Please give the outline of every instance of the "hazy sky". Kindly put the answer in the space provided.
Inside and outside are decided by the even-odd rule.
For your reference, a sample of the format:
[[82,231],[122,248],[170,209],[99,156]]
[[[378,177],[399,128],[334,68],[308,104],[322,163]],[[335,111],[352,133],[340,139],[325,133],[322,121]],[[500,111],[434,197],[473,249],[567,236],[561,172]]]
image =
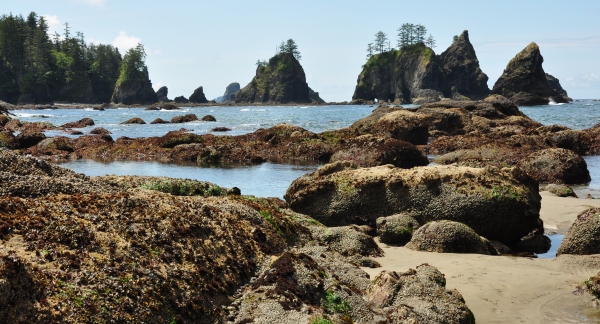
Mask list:
[[255,61],[270,59],[280,41],[293,38],[299,46],[308,83],[326,101],[351,100],[357,78],[365,61],[366,48],[378,30],[385,31],[394,45],[398,28],[404,23],[424,24],[437,41],[436,53],[441,53],[450,45],[453,36],[468,30],[482,69],[489,77],[488,85],[491,89],[510,59],[532,41],[538,42],[544,59],[544,71],[555,75],[572,98],[600,98],[600,0],[542,1],[516,0],[492,1],[401,1],[310,0],[298,1],[275,0],[257,1],[177,1],[75,0],[1,0],[1,12],[26,15],[31,11],[48,17],[51,27],[62,32],[64,22],[69,22],[72,32],[83,31],[88,42],[108,43],[119,47],[122,54],[139,41],[145,45],[148,53],[147,63],[154,89],[168,85],[170,98],[181,95],[188,97],[197,86],[203,86],[207,98],[212,99],[222,95],[230,82],[239,82],[242,87],[250,82],[255,73]]

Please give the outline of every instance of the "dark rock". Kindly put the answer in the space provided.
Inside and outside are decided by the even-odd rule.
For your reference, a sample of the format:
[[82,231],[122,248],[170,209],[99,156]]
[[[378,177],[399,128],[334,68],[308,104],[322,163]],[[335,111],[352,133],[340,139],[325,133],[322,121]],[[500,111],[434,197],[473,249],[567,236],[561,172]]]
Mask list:
[[230,84],[226,87],[226,89],[224,94],[222,97],[221,102],[227,102],[231,100],[231,96],[235,93],[239,91],[241,88],[239,83],[235,82]]
[[156,118],[155,120],[150,123],[151,124],[162,124],[171,123],[168,121],[166,121],[160,118]]
[[73,135],[83,135],[84,133],[78,130],[70,130],[69,129],[68,134]]
[[548,252],[551,247],[551,241],[549,237],[539,234],[541,235],[530,235],[523,238],[515,244],[511,245],[512,250],[524,251],[538,254],[542,254]]
[[363,135],[348,141],[344,148],[334,153],[329,162],[343,161],[350,161],[360,167],[370,167],[389,164],[402,168],[411,168],[417,166],[426,166],[429,162],[426,156],[418,149],[410,143],[386,137],[377,137],[370,135]]
[[167,103],[163,103],[162,105],[161,103],[160,109],[165,110],[178,110],[181,109],[173,104]]
[[152,88],[152,84],[148,77],[147,69],[143,71],[145,77],[145,81],[128,80],[117,84],[111,99],[111,103],[119,103],[127,105],[138,104],[152,104],[158,102],[154,89]]
[[208,100],[207,100],[203,91],[203,87],[201,86],[194,90],[194,91],[192,95],[190,95],[189,100],[192,103],[200,103],[198,104],[208,103]]
[[65,83],[59,83],[51,82],[49,85],[52,98],[57,101],[62,101],[80,103],[87,103],[89,104],[97,102],[95,97],[90,78],[86,72],[80,70],[69,76],[69,81]]
[[46,137],[43,132],[35,131],[25,131],[20,133],[16,136],[16,140],[19,142],[19,146],[22,148],[28,148],[33,146],[37,144],[43,140],[47,138]]
[[99,135],[108,135],[112,133],[106,129],[102,127],[97,127],[90,131],[90,134]]
[[600,254],[600,208],[591,208],[579,214],[576,220],[568,231],[559,247],[557,251],[557,256],[563,254],[587,255],[594,254]]
[[517,167],[539,182],[548,183],[583,184],[592,181],[585,160],[574,152],[570,150],[558,148],[552,148],[539,151],[532,154],[518,163]]
[[139,117],[135,117],[121,123],[122,124],[146,124],[146,122],[140,118]]
[[37,153],[44,154],[48,155],[57,153],[54,151],[72,152],[74,151],[73,144],[73,139],[67,138],[68,137],[56,136],[58,137],[47,138],[43,140],[36,145],[35,149]]
[[61,127],[66,128],[82,128],[95,125],[94,121],[90,118],[84,118],[80,120],[79,121],[67,123],[61,126]]
[[569,102],[549,85],[547,78],[542,66],[543,60],[537,43],[531,43],[510,61],[503,73],[494,86],[491,93],[501,95],[509,99],[519,106],[542,105],[547,105],[551,99],[558,103]]
[[411,240],[413,232],[420,227],[420,224],[411,216],[404,214],[397,214],[389,216],[377,218],[376,223],[377,235],[382,243],[397,245],[404,245]]
[[466,253],[489,254],[488,248],[486,244],[474,230],[464,224],[457,222],[443,220],[428,223],[422,226],[414,232],[410,241],[405,247],[413,250],[422,251],[444,253]]
[[309,87],[309,99],[310,99],[312,103],[320,104],[324,104],[325,102],[324,100],[320,98],[319,93],[314,91]]
[[226,127],[216,127],[211,129],[212,132],[224,132],[231,131],[231,129]]
[[201,120],[203,121],[216,122],[216,118],[214,116],[210,115],[205,115],[207,116],[203,116]]
[[73,144],[73,149],[78,150],[83,148],[99,146],[114,142],[113,138],[107,134],[99,134],[97,135],[84,135],[77,138]]
[[300,177],[291,184],[284,197],[292,210],[309,215],[327,226],[338,226],[350,224],[374,224],[377,218],[400,213],[406,213],[412,216],[422,224],[433,220],[450,220],[463,223],[474,229],[476,233],[489,239],[509,243],[514,242],[539,227],[540,196],[538,192],[538,183],[520,170],[489,168],[480,169],[449,166],[425,167],[409,169],[402,169],[385,166],[371,168],[353,169],[351,163],[336,163],[320,168],[317,172]]
[[442,76],[438,63],[438,59],[431,49],[420,43],[400,50],[395,50],[373,55],[365,65],[357,80],[357,84],[352,99],[356,101],[360,99],[371,102],[376,99],[382,102],[419,103],[438,101],[443,97],[441,90],[440,83]]
[[152,106],[145,108],[145,110],[150,111],[156,111],[160,110],[160,108],[155,106]]
[[165,148],[172,148],[178,145],[184,144],[199,143],[203,142],[202,136],[196,134],[190,133],[183,131],[170,131],[159,139],[159,146]]
[[367,290],[367,301],[376,308],[388,310],[386,323],[436,323],[459,324],[474,324],[475,320],[473,314],[466,305],[462,296],[457,290],[446,290],[446,277],[436,268],[427,264],[423,264],[404,273],[385,270],[375,277]]
[[190,102],[190,100],[189,100],[183,96],[177,96],[179,97],[175,97],[174,101],[175,103],[179,103],[186,104]]
[[198,120],[198,117],[194,114],[187,114],[183,116],[175,116],[171,119],[171,123],[183,123],[187,122],[196,121]]
[[162,86],[156,93],[158,103],[159,102],[169,102],[172,101],[168,99],[168,89],[166,86]]
[[424,123],[422,121],[420,117],[414,113],[406,110],[398,110],[382,116],[373,126],[373,130],[374,134],[386,136],[399,140],[408,142],[417,145],[427,144],[428,136],[428,126]]
[[267,65],[259,65],[256,71],[256,75],[248,85],[233,95],[231,100],[237,103],[310,103],[309,90],[304,71],[297,59],[291,53],[280,53],[271,58]]
[[559,79],[547,73],[546,74],[546,78],[550,87],[556,91],[557,93],[568,101],[572,103],[573,99],[569,97],[566,90],[564,90],[560,84]]
[[3,114],[0,114],[0,126],[5,126],[10,120],[10,118]]

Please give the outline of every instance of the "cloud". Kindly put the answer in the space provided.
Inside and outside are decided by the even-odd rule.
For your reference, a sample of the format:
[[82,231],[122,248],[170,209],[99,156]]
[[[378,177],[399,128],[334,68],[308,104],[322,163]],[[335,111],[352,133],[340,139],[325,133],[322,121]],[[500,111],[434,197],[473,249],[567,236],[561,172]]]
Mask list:
[[103,7],[107,1],[108,0],[75,0],[80,3],[84,3],[88,4],[92,6],[101,7]]
[[566,78],[565,81],[566,88],[596,88],[594,89],[600,88],[600,73],[590,73],[586,74],[583,74],[572,77]]
[[128,50],[134,47],[139,43],[141,43],[141,39],[137,37],[133,36],[129,36],[125,31],[121,31],[117,37],[113,41],[112,45],[118,48],[121,53],[122,54],[123,54]]
[[47,23],[49,28],[48,29],[48,35],[53,36],[55,32],[57,32],[62,35],[62,31],[63,27],[62,24],[56,15],[52,15],[47,14],[43,15],[43,16]]

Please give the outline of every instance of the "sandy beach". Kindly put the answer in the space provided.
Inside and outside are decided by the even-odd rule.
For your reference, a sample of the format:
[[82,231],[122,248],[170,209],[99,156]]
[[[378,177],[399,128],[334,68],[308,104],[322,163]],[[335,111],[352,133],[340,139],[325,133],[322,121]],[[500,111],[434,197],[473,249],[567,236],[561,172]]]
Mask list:
[[[382,270],[406,271],[423,263],[427,263],[436,267],[446,276],[448,288],[460,291],[469,307],[473,312],[478,323],[600,323],[600,308],[596,308],[589,294],[575,295],[576,286],[600,270],[600,256],[564,256],[554,259],[542,259],[506,256],[491,256],[471,254],[449,254],[412,251],[403,247],[394,247],[379,243],[385,253],[385,257],[375,258],[383,267],[374,269],[364,268],[373,278]],[[557,197],[547,192],[542,192],[542,201],[541,216],[548,231],[564,234],[580,212],[591,207],[600,207],[600,200],[595,200]]]

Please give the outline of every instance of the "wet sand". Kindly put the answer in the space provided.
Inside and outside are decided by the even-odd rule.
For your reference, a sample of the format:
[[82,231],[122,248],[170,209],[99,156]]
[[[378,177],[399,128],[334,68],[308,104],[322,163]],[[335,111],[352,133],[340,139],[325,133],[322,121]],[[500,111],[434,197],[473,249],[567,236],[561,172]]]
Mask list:
[[[474,312],[477,323],[600,323],[600,308],[595,308],[591,298],[588,294],[574,295],[576,287],[589,277],[600,271],[600,255],[590,256],[561,256],[555,259],[542,259],[506,256],[491,256],[471,254],[451,254],[420,252],[410,250],[403,247],[394,247],[379,243],[385,253],[385,257],[375,258],[383,267],[375,269],[364,268],[373,278],[382,270],[406,271],[423,263],[435,266],[447,277],[447,288],[460,290],[469,308]],[[570,198],[560,198],[546,192],[542,192],[542,202],[541,217],[548,230],[564,234],[580,212],[591,207],[600,207],[600,200],[594,200]]]

